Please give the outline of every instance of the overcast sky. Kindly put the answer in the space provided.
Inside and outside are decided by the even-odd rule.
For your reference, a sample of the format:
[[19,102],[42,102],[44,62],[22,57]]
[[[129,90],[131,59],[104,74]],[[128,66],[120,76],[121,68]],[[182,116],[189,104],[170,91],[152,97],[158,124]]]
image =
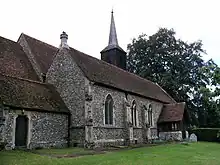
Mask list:
[[119,44],[126,51],[127,45],[132,39],[142,33],[146,33],[147,35],[151,35],[157,31],[159,27],[173,28],[177,32],[177,36],[186,41],[195,41],[201,39],[208,54],[204,59],[213,58],[215,62],[220,65],[220,61],[218,47],[220,43],[220,4],[219,0],[0,0],[0,14],[1,18],[0,31],[0,36],[16,41],[22,32],[31,36],[58,47],[60,42],[59,36],[63,30],[69,35],[68,44],[72,47],[98,58],[100,58],[100,51],[107,45],[109,32],[111,12],[112,8],[114,9],[114,14]]

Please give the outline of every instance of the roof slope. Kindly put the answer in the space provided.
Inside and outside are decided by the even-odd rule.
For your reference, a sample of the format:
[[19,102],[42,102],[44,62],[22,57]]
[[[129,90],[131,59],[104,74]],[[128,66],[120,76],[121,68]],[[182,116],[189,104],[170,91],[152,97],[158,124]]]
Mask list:
[[64,112],[68,113],[68,110],[59,95],[55,90],[55,88],[51,85],[38,82],[29,80],[12,77],[0,74],[0,101],[1,101],[6,105],[23,108],[28,108],[31,110],[37,109],[40,110],[45,111],[60,112]]
[[58,50],[59,49],[55,47],[46,43],[31,37],[25,34],[23,34],[35,58],[37,63],[39,66],[42,73],[47,73],[48,70],[52,63],[56,53]]
[[123,70],[113,65],[107,63],[103,61],[90,56],[83,53],[72,48],[71,47],[69,52],[74,60],[82,70],[87,78],[92,81],[102,84],[120,89],[124,91],[135,93],[149,98],[161,101],[165,103],[173,103],[176,101],[170,97],[160,86],[148,80],[142,78],[136,75]]
[[33,68],[29,60],[23,50],[21,46],[17,43],[8,39],[1,37],[0,38],[0,73],[3,74],[20,77],[23,78],[35,80],[38,80],[38,77]]
[[162,114],[161,112],[158,122],[159,123],[168,122],[181,121],[183,118],[185,106],[185,103],[183,102],[181,103],[168,104],[164,105],[164,106],[162,110]]
[[[146,97],[160,101],[166,103],[173,103],[176,101],[168,95],[161,87],[154,83],[148,80],[142,78],[112,65],[83,53],[72,48],[70,48],[70,54],[74,60],[82,70],[87,78],[92,81],[109,86],[120,89],[124,91],[135,93]],[[58,48],[52,46],[31,37],[27,35],[23,34],[33,54],[34,54],[38,64],[41,67],[42,71],[46,73],[49,68],[50,67],[58,49]]]

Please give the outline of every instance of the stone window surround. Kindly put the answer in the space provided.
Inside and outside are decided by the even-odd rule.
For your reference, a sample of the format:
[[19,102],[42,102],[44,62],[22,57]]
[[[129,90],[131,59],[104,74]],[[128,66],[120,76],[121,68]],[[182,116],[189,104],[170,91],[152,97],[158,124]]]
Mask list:
[[[138,113],[137,104],[135,100],[133,99],[131,102],[131,112],[130,110],[131,114],[133,127],[138,127],[139,123],[138,125]],[[134,112],[133,106],[135,106],[135,110]]]
[[[154,120],[153,107],[151,103],[148,104],[143,106],[144,107],[145,115],[146,119],[145,119],[149,126],[149,129],[154,128]],[[152,125],[150,125],[149,120],[149,110],[151,106],[151,111],[152,113],[151,112]]]
[[[114,105],[115,107],[114,103],[115,103],[111,93],[107,93],[104,99],[104,103],[103,106],[104,104],[103,109],[103,125],[106,127],[115,127],[115,110]],[[113,120],[112,124],[105,124],[105,104],[106,100],[109,95],[110,95],[113,101],[113,105],[112,116],[112,120]]]
[[[150,104],[148,105],[147,114],[147,120],[151,129],[152,128],[154,127],[153,115],[153,113],[152,110],[153,112],[152,104]],[[151,119],[150,118],[151,122],[149,120],[149,115],[151,115],[150,117]]]

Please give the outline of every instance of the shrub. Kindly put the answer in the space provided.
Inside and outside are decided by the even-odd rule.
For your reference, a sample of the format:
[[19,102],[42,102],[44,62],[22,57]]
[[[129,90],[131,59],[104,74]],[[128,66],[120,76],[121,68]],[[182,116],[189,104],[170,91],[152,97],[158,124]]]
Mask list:
[[4,141],[0,142],[0,151],[5,149],[5,148],[7,144],[7,142],[2,142]]
[[195,128],[190,130],[189,129],[189,134],[193,134],[192,133],[196,134],[198,141],[203,141],[216,142],[220,142],[220,128]]

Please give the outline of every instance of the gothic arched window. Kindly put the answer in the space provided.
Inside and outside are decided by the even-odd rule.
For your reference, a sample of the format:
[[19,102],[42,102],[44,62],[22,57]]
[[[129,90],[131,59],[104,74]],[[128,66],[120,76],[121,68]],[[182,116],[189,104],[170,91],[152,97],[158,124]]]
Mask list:
[[133,126],[137,126],[137,108],[135,100],[132,102],[131,110],[132,122]]
[[111,95],[109,94],[108,94],[105,101],[105,124],[107,124],[112,125],[113,123],[113,100]]
[[150,126],[153,126],[153,118],[152,109],[152,105],[149,105],[148,112],[148,121]]

